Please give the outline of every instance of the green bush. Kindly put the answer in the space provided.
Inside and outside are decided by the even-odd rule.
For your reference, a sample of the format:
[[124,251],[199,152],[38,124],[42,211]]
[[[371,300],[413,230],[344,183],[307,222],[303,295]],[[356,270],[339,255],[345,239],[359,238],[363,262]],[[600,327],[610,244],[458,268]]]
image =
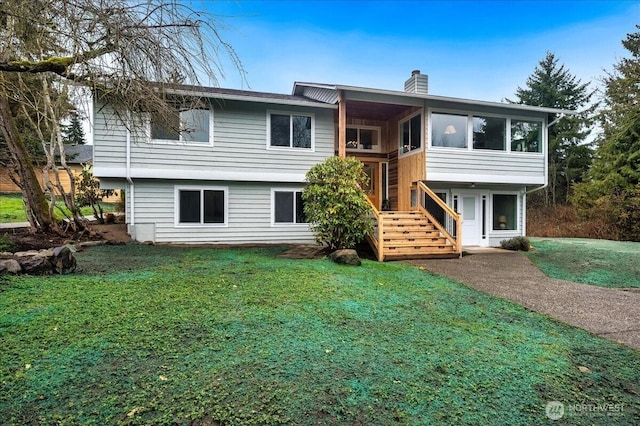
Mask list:
[[516,251],[529,251],[531,246],[528,238],[522,236],[518,236],[510,239],[501,241],[500,244],[503,249],[511,250]]
[[330,157],[322,163],[316,165],[310,169],[306,176],[307,186],[303,192],[304,212],[319,243],[328,245],[330,249],[352,248],[373,230],[373,219],[371,215],[371,208],[362,189],[368,182],[368,177],[363,170],[362,163],[354,158]]

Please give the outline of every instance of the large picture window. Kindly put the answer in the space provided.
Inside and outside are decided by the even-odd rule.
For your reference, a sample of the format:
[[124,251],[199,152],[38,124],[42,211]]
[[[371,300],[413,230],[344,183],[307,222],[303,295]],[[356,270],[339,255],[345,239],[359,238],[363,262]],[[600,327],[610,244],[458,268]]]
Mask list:
[[269,113],[268,118],[269,146],[274,147],[293,148],[312,149],[313,122],[313,117],[309,115],[283,114],[279,113]]
[[185,225],[191,225],[224,224],[226,221],[226,189],[215,189],[179,188],[177,191],[177,210],[178,224]]
[[294,190],[274,190],[273,195],[274,223],[279,224],[302,224],[307,223],[306,217],[304,213],[304,203],[302,197],[302,191]]
[[542,152],[542,123],[537,121],[530,121],[511,119],[511,151],[522,152]]
[[441,113],[432,113],[432,146],[442,147],[463,148],[468,148],[467,135],[467,116]]
[[150,122],[150,132],[151,138],[155,140],[176,141],[202,143],[210,143],[210,126],[211,128],[210,119],[211,114],[209,110],[203,109],[193,109],[189,110],[177,111],[172,115],[161,120],[157,115],[152,114]]
[[405,153],[416,150],[421,149],[422,131],[422,114],[418,114],[405,121],[400,123],[400,152]]
[[473,148],[476,149],[501,150],[505,150],[506,118],[485,117],[475,116],[473,118]]
[[493,230],[518,230],[517,217],[517,195],[513,194],[493,194]]

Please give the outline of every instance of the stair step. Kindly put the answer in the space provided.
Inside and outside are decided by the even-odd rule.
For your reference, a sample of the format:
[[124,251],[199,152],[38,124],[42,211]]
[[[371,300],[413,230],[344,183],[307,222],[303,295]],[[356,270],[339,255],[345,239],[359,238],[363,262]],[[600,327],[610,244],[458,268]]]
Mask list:
[[446,245],[446,239],[441,237],[431,238],[407,239],[393,239],[385,238],[383,239],[385,247],[404,246],[416,246],[414,247],[427,246]]
[[411,225],[422,226],[433,226],[427,219],[421,218],[423,219],[405,219],[389,220],[385,219],[383,222],[383,226],[407,226]]
[[436,246],[432,247],[419,248],[407,247],[400,247],[396,248],[392,247],[385,247],[385,257],[388,255],[403,255],[426,254],[433,254],[450,253],[454,253],[454,250],[452,246]]
[[413,231],[404,231],[402,230],[395,229],[391,230],[383,230],[383,239],[401,239],[412,238],[417,239],[440,238],[441,236],[439,231],[437,230],[422,229]]

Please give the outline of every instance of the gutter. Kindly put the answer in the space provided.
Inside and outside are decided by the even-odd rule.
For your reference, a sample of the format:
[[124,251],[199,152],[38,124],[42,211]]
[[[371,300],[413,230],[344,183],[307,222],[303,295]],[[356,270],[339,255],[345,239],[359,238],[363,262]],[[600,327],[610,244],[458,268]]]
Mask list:
[[130,202],[130,224],[131,226],[135,225],[135,186],[133,180],[131,176],[131,125],[132,121],[130,117],[130,113],[127,113],[126,138],[126,179],[129,184],[130,191],[128,195]]

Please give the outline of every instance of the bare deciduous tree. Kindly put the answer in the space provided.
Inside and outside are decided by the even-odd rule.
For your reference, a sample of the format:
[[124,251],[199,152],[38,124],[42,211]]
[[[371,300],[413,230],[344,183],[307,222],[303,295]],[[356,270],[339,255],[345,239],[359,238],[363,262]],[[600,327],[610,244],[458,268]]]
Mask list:
[[[72,223],[78,228],[84,228],[85,224],[74,204],[74,177],[65,160],[61,122],[70,110],[69,94],[78,86],[86,86],[99,100],[110,102],[128,127],[136,124],[125,120],[128,111],[148,111],[168,122],[175,99],[167,99],[162,90],[164,84],[181,83],[216,85],[223,71],[220,65],[222,56],[228,57],[240,73],[244,72],[234,49],[222,39],[219,31],[221,24],[209,13],[194,10],[184,2],[172,0],[44,0],[11,1],[0,0],[0,129],[10,155],[10,162],[19,178],[23,191],[30,223],[35,230],[59,229],[53,218],[53,204],[46,201],[60,193],[73,217]],[[38,182],[33,161],[22,138],[21,129],[16,125],[18,113],[28,118],[27,123],[42,142],[47,161],[43,168],[44,192]],[[67,173],[71,181],[71,192],[66,193],[60,182],[56,160],[58,154],[63,172]],[[197,102],[197,99],[185,99],[180,102]],[[54,179],[48,180],[50,170]]]

